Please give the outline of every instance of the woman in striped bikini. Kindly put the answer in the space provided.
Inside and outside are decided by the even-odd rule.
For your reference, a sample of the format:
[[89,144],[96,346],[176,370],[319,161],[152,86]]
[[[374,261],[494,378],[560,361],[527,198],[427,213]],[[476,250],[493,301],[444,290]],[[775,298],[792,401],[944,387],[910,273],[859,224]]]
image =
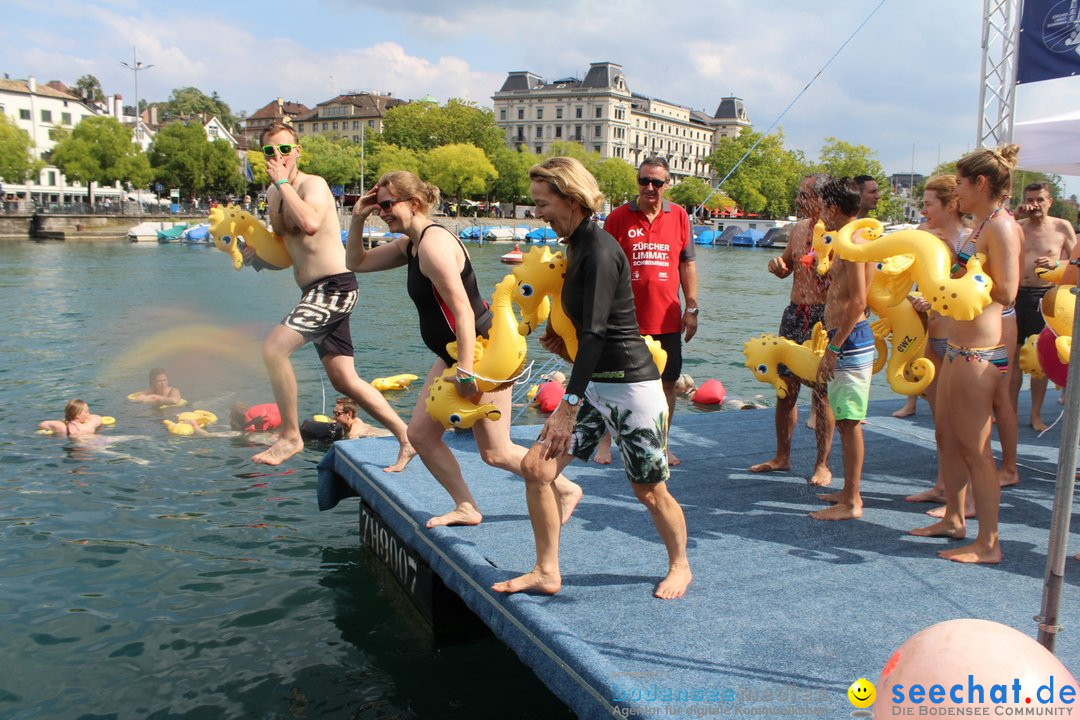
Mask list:
[[939,552],[940,557],[965,563],[996,563],[1002,560],[997,528],[1000,488],[989,442],[994,397],[999,385],[1005,380],[1010,355],[1002,337],[1002,313],[1013,304],[1019,283],[1020,236],[1015,222],[1000,206],[1009,190],[1018,147],[1008,144],[996,150],[980,149],[966,155],[958,163],[956,194],[962,211],[976,216],[976,231],[957,246],[957,272],[964,272],[967,260],[977,251],[986,257],[984,271],[993,279],[992,302],[972,321],[948,321],[948,341],[937,390],[939,400],[950,409],[941,425],[942,435],[939,456],[944,471],[946,506],[943,518],[928,527],[911,530],[912,534],[960,539],[965,536],[964,502],[968,477],[973,490],[980,531],[972,544]]

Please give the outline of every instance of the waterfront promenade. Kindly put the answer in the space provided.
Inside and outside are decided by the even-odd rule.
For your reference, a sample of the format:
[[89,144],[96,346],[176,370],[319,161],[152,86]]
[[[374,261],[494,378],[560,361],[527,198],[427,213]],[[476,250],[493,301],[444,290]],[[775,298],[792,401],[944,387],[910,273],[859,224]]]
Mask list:
[[[860,676],[875,682],[892,651],[917,630],[947,619],[973,617],[998,621],[1033,637],[1042,587],[1060,425],[1040,439],[1029,427],[1021,430],[1021,485],[1003,492],[1001,519],[1004,562],[996,566],[965,566],[938,559],[935,552],[951,541],[908,536],[907,529],[927,524],[926,506],[903,502],[905,496],[928,486],[936,472],[934,438],[925,410],[913,419],[892,419],[896,398],[874,402],[865,428],[864,515],[861,521],[832,523],[810,520],[806,513],[821,506],[803,479],[812,469],[814,435],[801,425],[794,436],[794,472],[755,476],[745,468],[769,456],[773,447],[773,410],[676,415],[671,444],[684,463],[673,471],[670,488],[686,510],[694,580],[686,599],[663,602],[650,595],[664,568],[664,551],[644,510],[629,491],[621,467],[575,464],[567,472],[587,493],[562,535],[563,591],[555,597],[494,594],[489,585],[529,569],[535,557],[520,479],[484,466],[467,435],[449,439],[486,517],[476,528],[422,529],[426,517],[445,510],[449,499],[418,462],[399,476],[388,476],[380,469],[393,459],[394,445],[382,439],[349,441],[335,445],[322,464],[319,499],[327,503],[336,493],[356,491],[582,719],[622,714],[703,715],[802,708],[788,713],[839,717],[852,711],[845,690]],[[1061,608],[1066,631],[1058,638],[1058,655],[1068,667],[1079,662],[1077,562],[1070,558]],[[537,435],[537,426],[514,426],[513,435],[524,444]],[[838,442],[831,465],[839,476]]]

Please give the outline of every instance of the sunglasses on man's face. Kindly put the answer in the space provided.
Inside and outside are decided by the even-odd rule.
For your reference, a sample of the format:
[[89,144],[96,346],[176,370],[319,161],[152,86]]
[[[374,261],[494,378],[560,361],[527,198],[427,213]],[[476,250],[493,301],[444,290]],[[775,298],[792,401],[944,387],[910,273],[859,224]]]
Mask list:
[[277,145],[266,145],[261,148],[265,156],[269,158],[274,157],[275,153],[275,149],[282,156],[289,155],[297,145],[293,144],[281,144]]
[[650,185],[654,188],[658,189],[664,186],[667,181],[659,179],[652,178],[638,177],[637,180],[639,186],[644,187]]

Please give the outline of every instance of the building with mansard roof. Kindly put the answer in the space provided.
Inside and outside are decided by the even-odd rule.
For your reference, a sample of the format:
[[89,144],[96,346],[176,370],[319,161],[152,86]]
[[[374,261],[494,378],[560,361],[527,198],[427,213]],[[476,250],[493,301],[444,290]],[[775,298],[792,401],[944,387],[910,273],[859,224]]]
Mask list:
[[710,180],[712,173],[706,161],[722,138],[736,136],[751,125],[744,102],[738,97],[723,97],[713,115],[665,100],[631,92],[621,66],[612,62],[592,62],[584,79],[568,78],[549,81],[530,71],[513,71],[493,97],[497,124],[505,131],[507,144],[512,148],[523,147],[537,153],[547,152],[556,141],[574,141],[606,158],[621,158],[636,167],[645,157],[658,156],[667,159],[674,180],[692,176]]
[[388,110],[406,102],[387,93],[362,92],[349,92],[318,104],[313,110],[296,119],[293,123],[302,141],[305,136],[321,134],[346,137],[356,142],[360,142],[365,132],[381,132],[383,119]]

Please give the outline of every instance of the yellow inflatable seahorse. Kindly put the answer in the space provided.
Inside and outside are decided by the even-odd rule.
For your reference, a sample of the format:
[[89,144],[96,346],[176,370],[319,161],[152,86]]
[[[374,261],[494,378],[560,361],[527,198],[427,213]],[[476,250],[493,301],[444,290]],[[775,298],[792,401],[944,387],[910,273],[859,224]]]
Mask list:
[[[951,260],[948,250],[937,236],[922,230],[905,230],[882,236],[883,224],[874,218],[864,218],[849,223],[837,231],[826,231],[820,220],[815,228],[815,244],[817,233],[821,233],[820,243],[841,258],[856,262],[879,262],[895,255],[909,254],[915,258],[911,271],[912,276],[932,308],[938,313],[960,321],[969,321],[978,316],[991,301],[992,278],[982,270],[986,257],[978,253],[968,260],[965,274],[958,278],[951,278]],[[852,240],[853,233],[860,231],[869,242],[856,245]],[[819,255],[819,273],[821,260]]]
[[411,382],[418,379],[418,375],[405,373],[393,376],[378,378],[372,380],[371,385],[377,390],[383,392],[408,389]]
[[817,372],[828,341],[827,333],[819,321],[812,329],[810,339],[801,345],[785,338],[770,334],[765,334],[747,341],[744,347],[745,364],[753,373],[756,379],[773,386],[779,398],[785,398],[787,394],[787,385],[779,373],[778,366],[782,364],[798,377],[808,382],[816,382]]
[[[547,246],[532,248],[524,254],[522,263],[512,270],[516,283],[513,292],[513,300],[519,307],[523,318],[519,326],[519,332],[523,335],[528,335],[547,319],[550,323],[551,328],[563,341],[571,362],[576,358],[578,347],[577,333],[561,304],[561,294],[567,263],[561,251],[552,252]],[[643,336],[655,363],[661,373],[666,365],[667,354],[658,341],[649,336]]]
[[264,225],[249,213],[236,206],[217,206],[211,210],[208,217],[209,231],[218,250],[230,255],[235,269],[240,270],[244,262],[236,240],[241,236],[247,245],[251,246],[262,260],[278,268],[289,268],[293,263],[281,237],[273,233]]
[[1037,349],[1038,334],[1034,334],[1029,336],[1021,347],[1019,354],[1019,366],[1022,372],[1029,374],[1032,378],[1041,379],[1046,377],[1045,373],[1042,369],[1038,356]]
[[911,255],[897,255],[880,262],[868,289],[867,303],[879,319],[872,324],[880,360],[881,347],[877,341],[892,337],[892,352],[888,357],[886,376],[892,389],[899,394],[914,395],[921,394],[934,378],[935,370],[933,362],[923,356],[926,345],[926,329],[919,315],[908,298],[912,285],[910,269],[915,260]]
[[177,422],[166,419],[162,421],[172,435],[190,436],[194,434],[194,430],[193,425],[204,427],[217,421],[217,417],[214,413],[203,410],[195,410],[177,414]]
[[[495,288],[491,305],[492,321],[487,339],[477,336],[474,354],[473,373],[476,377],[478,387],[483,393],[499,389],[515,379],[524,367],[527,353],[527,341],[518,331],[518,322],[512,307],[511,298],[516,282],[512,275],[506,275]],[[478,419],[489,418],[497,421],[502,415],[492,404],[478,405],[459,395],[456,388],[457,362],[433,382],[425,404],[429,414],[446,428],[457,427],[471,427]],[[451,357],[458,358],[457,341],[446,344]]]
[[1076,296],[1072,291],[1075,285],[1059,285],[1050,289],[1044,296],[1041,302],[1042,315],[1047,325],[1056,336],[1055,345],[1059,359],[1063,364],[1068,364],[1070,360],[1073,323],[1076,301]]

